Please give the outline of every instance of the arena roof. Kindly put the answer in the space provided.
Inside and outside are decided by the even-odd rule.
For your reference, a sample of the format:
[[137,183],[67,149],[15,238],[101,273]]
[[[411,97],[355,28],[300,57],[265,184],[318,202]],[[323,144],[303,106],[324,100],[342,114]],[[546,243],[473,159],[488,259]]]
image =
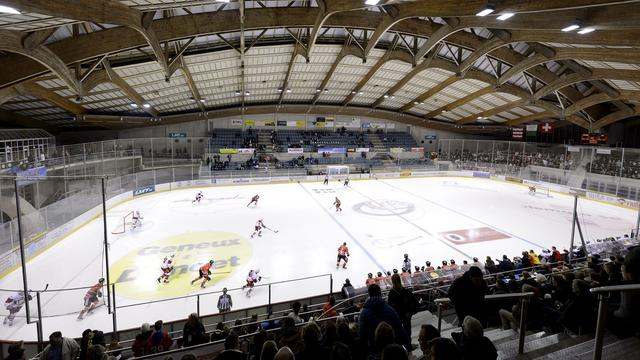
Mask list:
[[[317,113],[377,116],[406,123],[463,130],[496,126],[511,126],[552,119],[560,124],[573,124],[592,130],[640,115],[640,1],[556,0],[442,0],[438,1],[382,0],[268,0],[257,1],[203,0],[0,0],[0,4],[15,9],[15,14],[0,13],[0,120],[14,124],[51,129],[96,126],[114,128],[150,125],[232,115],[264,113]],[[490,14],[477,16],[482,9]]]

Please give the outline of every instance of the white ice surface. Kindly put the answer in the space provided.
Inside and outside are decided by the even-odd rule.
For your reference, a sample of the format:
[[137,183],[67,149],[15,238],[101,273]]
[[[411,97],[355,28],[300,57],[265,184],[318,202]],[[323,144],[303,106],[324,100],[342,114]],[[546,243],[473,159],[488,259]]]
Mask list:
[[[400,268],[404,252],[410,254],[414,265],[423,265],[426,259],[437,265],[444,259],[454,259],[459,263],[475,255],[483,260],[485,256],[518,255],[524,250],[552,247],[567,248],[570,242],[573,197],[553,193],[551,197],[529,195],[526,187],[492,180],[461,178],[424,178],[362,181],[353,181],[348,189],[336,181],[325,187],[321,183],[302,183],[216,187],[201,188],[206,198],[200,205],[192,205],[191,200],[200,189],[186,189],[154,194],[123,203],[107,212],[111,264],[132,251],[173,235],[203,231],[220,231],[234,233],[250,241],[252,255],[227,277],[199,292],[219,291],[222,287],[237,288],[242,285],[249,269],[259,267],[267,283],[324,274],[333,274],[334,290],[339,288],[345,278],[349,277],[354,285],[361,286],[368,272]],[[30,289],[42,289],[48,282],[50,290],[93,285],[103,274],[102,217],[84,226],[28,263],[28,280]],[[104,305],[82,321],[75,320],[86,289],[65,292],[49,291],[42,296],[44,335],[56,330],[75,337],[87,328],[111,331],[111,318]],[[635,211],[586,200],[580,200],[579,213],[585,237],[591,239],[627,233],[635,226]],[[181,319],[197,309],[194,297],[132,307],[118,308],[118,329],[139,327],[141,323],[162,319],[166,321]],[[274,302],[326,293],[329,289],[328,276],[273,286],[271,295]],[[440,232],[488,227],[508,235],[507,239],[456,245],[442,238]],[[12,327],[0,326],[0,339],[35,340],[35,325],[25,325],[24,309]],[[132,210],[140,210],[144,217],[143,228],[115,236],[110,234],[122,216]],[[263,304],[268,301],[268,289],[256,288],[252,297],[247,298],[237,291],[231,292],[235,309]],[[346,241],[351,254],[348,270],[335,269],[337,246]],[[0,280],[0,289],[19,289],[22,285],[21,271],[17,270]],[[201,296],[202,315],[216,313],[217,294]],[[279,233],[265,231],[262,238],[248,239],[258,218]],[[146,300],[116,296],[117,307],[147,302]],[[138,279],[140,288],[169,287],[144,277]],[[336,214],[331,205],[337,195],[342,201],[344,212]],[[257,208],[246,208],[253,194],[261,194]],[[216,258],[214,250],[203,250],[202,258]],[[193,276],[190,272],[182,277],[182,281]],[[8,291],[0,291],[0,297],[9,295]],[[158,255],[157,268],[163,258]],[[33,315],[36,303],[31,301]]]

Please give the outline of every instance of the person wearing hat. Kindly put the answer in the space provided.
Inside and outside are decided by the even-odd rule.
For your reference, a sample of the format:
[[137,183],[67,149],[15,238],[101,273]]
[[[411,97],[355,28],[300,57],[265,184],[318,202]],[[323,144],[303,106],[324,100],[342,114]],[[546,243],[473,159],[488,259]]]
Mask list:
[[57,360],[74,360],[78,358],[80,351],[80,347],[74,339],[63,337],[60,331],[55,331],[49,337],[49,343],[41,353],[39,359],[44,360],[56,359]]
[[[16,315],[22,308],[24,306],[25,302],[24,292],[18,291],[13,294],[6,299],[5,304],[5,308],[9,311],[9,315],[4,318],[3,324],[7,325],[12,326]],[[32,301],[32,297],[29,293],[27,296],[28,301]]]
[[102,288],[104,285],[105,278],[100,278],[97,283],[90,288],[85,295],[84,300],[84,306],[83,310],[79,314],[77,319],[82,320],[85,314],[86,313],[90,313],[98,306],[99,300],[102,296]]

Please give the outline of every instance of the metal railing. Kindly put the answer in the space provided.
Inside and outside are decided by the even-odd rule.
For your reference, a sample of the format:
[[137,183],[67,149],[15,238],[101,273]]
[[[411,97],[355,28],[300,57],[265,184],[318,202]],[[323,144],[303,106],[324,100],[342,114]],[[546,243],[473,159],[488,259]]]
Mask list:
[[[608,286],[592,288],[590,291],[598,296],[598,310],[593,357],[594,360],[599,360],[602,358],[602,354],[604,337],[604,326],[607,317],[608,303],[611,292],[619,292],[640,291],[640,284],[630,284],[628,285]],[[638,304],[634,305],[638,307]]]

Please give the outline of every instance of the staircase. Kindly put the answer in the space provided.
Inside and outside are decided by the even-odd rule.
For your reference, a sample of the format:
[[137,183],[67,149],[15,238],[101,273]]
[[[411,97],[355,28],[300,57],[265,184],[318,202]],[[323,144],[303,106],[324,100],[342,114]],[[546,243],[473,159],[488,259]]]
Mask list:
[[[523,355],[518,355],[518,332],[513,330],[491,329],[486,329],[484,335],[492,341],[498,352],[498,360],[519,359],[530,359],[561,360],[570,359],[591,360],[593,356],[594,342],[593,335],[576,335],[561,333],[531,332],[525,338]],[[602,359],[613,360],[640,359],[640,338],[634,337],[620,340],[611,333],[605,333]],[[416,314],[412,319],[412,343],[417,344],[421,325],[430,324],[437,327],[437,317],[427,311]],[[442,337],[451,338],[451,333],[461,331],[460,327],[454,326],[443,320],[441,333]],[[417,357],[422,356],[419,346],[412,354]]]
[[368,134],[368,138],[371,143],[373,144],[373,148],[369,151],[384,153],[388,151],[384,144],[378,135],[379,134]]

